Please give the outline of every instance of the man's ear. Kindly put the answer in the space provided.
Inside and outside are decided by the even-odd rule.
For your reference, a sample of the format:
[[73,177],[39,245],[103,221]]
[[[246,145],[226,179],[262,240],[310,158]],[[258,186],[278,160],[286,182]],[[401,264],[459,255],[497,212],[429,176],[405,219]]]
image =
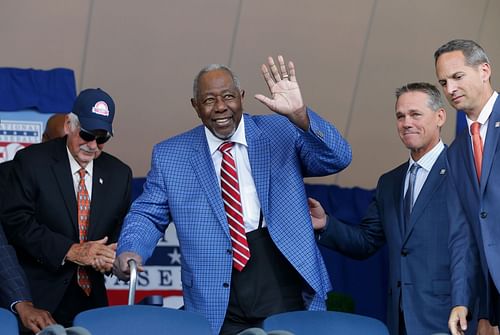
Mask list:
[[193,108],[196,112],[199,118],[200,118],[200,113],[199,113],[197,104],[195,99],[193,98],[190,99],[191,103],[191,104]]
[[445,124],[446,120],[446,110],[443,108],[441,108],[441,109],[437,111],[438,115],[438,127],[440,128]]
[[70,120],[69,115],[67,115],[65,116],[64,125],[64,131],[65,135],[68,135],[70,131]]
[[491,68],[490,64],[486,63],[484,63],[480,65],[481,77],[483,79],[483,83],[484,82],[490,81],[491,73]]

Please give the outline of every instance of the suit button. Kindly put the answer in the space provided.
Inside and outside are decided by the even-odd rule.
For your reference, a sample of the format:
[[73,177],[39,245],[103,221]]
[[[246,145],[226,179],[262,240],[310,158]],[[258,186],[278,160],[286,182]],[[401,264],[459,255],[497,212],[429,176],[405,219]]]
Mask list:
[[63,282],[66,286],[69,282],[69,280],[68,279],[64,279]]
[[486,219],[488,214],[486,213],[488,212],[484,212],[484,211],[480,213],[480,217],[483,219]]
[[232,255],[232,250],[231,249],[227,249],[226,251],[228,255]]
[[227,283],[223,283],[223,287],[226,288],[230,287],[229,286],[229,284]]
[[401,251],[401,255],[404,257],[405,257],[409,254],[409,250],[405,248],[404,247]]
[[401,281],[397,281],[397,286],[398,288],[401,287]]

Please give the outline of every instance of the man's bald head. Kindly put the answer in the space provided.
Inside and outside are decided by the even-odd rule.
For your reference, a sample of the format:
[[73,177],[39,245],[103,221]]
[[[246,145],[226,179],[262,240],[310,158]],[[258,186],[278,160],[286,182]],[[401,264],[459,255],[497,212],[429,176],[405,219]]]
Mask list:
[[56,138],[64,137],[66,135],[64,125],[66,118],[66,114],[55,114],[49,118],[47,122],[45,130],[42,136],[42,143]]

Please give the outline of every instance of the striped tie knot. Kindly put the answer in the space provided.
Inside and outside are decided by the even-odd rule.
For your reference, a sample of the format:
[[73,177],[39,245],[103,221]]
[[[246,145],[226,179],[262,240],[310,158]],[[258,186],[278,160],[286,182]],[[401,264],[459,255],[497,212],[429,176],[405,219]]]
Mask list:
[[222,152],[223,153],[230,154],[230,152],[232,148],[234,143],[232,142],[224,142],[219,146],[218,150]]

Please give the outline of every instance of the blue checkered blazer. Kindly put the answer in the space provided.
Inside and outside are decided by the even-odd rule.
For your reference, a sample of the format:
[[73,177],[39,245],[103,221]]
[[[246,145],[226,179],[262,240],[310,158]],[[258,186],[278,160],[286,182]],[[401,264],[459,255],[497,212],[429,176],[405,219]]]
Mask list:
[[26,278],[24,273],[18,262],[14,248],[8,244],[2,227],[0,223],[0,299],[1,303],[0,306],[6,308],[10,308],[12,304],[17,301],[31,301],[31,296]]
[[[203,314],[209,321],[215,334],[219,332],[226,312],[230,290],[224,283],[231,283],[232,260],[230,252],[231,242],[220,189],[204,132],[204,127],[200,125],[192,130],[161,142],[154,147],[151,170],[148,174],[143,193],[133,204],[125,220],[119,241],[117,254],[127,251],[138,253],[144,261],[149,258],[169,223],[173,221],[176,226],[182,257],[181,275],[185,309]],[[309,109],[310,131],[304,132],[296,127],[283,116],[275,115],[252,116],[245,114],[245,130],[250,164],[260,203],[271,237],[278,248],[302,276],[309,286],[304,295],[306,306],[312,310],[325,309],[326,294],[331,288],[327,272],[314,238],[303,181],[303,177],[328,175],[344,169],[351,162],[351,148],[335,128]]]
[[[24,272],[18,262],[14,248],[7,241],[1,222],[0,223],[0,306],[6,308],[10,308],[12,303],[19,301],[31,301],[32,299],[27,280]],[[9,188],[8,184],[13,164],[12,160],[1,164],[0,165],[0,190],[8,190]],[[4,201],[2,196],[7,196],[7,191],[2,195],[0,195],[0,213],[3,213],[3,205]]]

